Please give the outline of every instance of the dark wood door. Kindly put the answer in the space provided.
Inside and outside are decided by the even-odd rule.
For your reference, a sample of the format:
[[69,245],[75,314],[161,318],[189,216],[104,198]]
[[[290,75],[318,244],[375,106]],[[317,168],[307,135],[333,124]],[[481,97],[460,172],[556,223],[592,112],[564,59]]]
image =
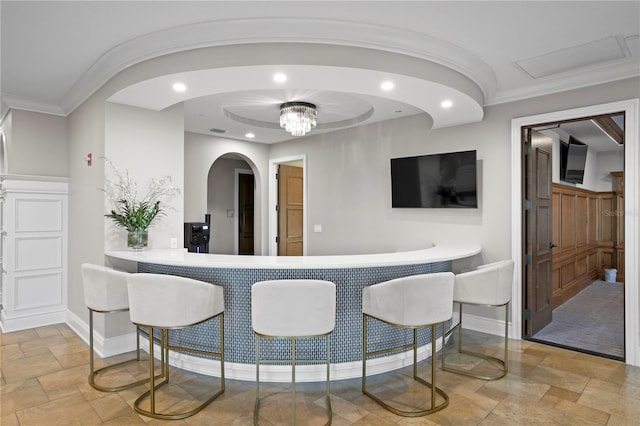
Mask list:
[[303,256],[303,169],[299,167],[280,165],[278,172],[278,255],[283,256]]
[[254,176],[251,174],[239,174],[238,215],[238,253],[241,255],[254,255]]
[[523,129],[525,160],[525,234],[524,261],[525,303],[525,335],[530,337],[552,321],[552,250],[554,245],[552,241],[552,139],[536,131],[529,129]]

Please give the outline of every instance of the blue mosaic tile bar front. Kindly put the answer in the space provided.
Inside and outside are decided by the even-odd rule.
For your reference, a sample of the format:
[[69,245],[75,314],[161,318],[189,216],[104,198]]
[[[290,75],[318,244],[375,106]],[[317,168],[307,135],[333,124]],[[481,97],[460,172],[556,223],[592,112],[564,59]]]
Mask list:
[[[362,289],[367,286],[392,279],[414,275],[447,271],[451,270],[451,261],[433,263],[397,266],[321,269],[290,269],[218,268],[162,265],[149,263],[138,263],[138,272],[176,275],[190,278],[222,286],[224,290],[225,304],[225,361],[245,364],[255,364],[255,339],[251,324],[251,286],[257,281],[283,279],[319,279],[336,283],[337,295],[336,326],[331,337],[331,363],[362,361]],[[218,319],[213,319],[196,327],[180,330],[171,330],[170,337],[172,344],[210,350],[219,347],[218,336]],[[376,321],[368,321],[369,350],[377,350],[410,342],[412,330],[394,328]],[[325,358],[325,339],[306,339],[297,341],[298,359]],[[263,340],[261,347],[262,357],[273,359],[288,359],[290,344],[285,340]],[[431,341],[430,329],[426,329],[419,332],[419,345],[425,345]]]

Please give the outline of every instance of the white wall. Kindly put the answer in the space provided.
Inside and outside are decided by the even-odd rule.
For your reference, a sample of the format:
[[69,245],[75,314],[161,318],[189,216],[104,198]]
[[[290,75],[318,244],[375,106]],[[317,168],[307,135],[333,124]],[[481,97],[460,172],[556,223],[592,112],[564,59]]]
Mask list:
[[[430,129],[430,120],[425,114],[319,135],[313,135],[290,142],[272,145],[269,153],[270,159],[302,154],[307,154],[308,222],[306,232],[309,255],[380,252],[413,248],[440,241],[475,241],[483,246],[482,258],[474,261],[492,261],[511,257],[511,177],[510,120],[515,117],[624,99],[632,95],[639,96],[639,78],[589,88],[485,108],[485,119],[479,123],[434,130]],[[476,148],[478,156],[479,209],[391,209],[389,158],[414,155],[467,150]],[[314,223],[322,225],[323,233],[312,233]],[[593,155],[588,167],[598,169]]]
[[11,116],[7,123],[9,130],[6,147],[6,154],[9,158],[8,174],[67,177],[69,173],[68,127],[66,117],[57,116],[20,110],[11,110]]
[[[382,122],[356,128],[308,137],[297,141],[273,145],[270,154],[273,159],[303,153],[307,154],[308,222],[306,233],[309,255],[369,253],[422,248],[437,242],[473,241],[482,243],[484,256],[497,259],[509,257],[509,244],[496,236],[496,231],[509,222],[509,150],[503,146],[509,142],[499,135],[499,127],[482,123],[430,131],[431,121],[427,114]],[[478,167],[479,205],[478,209],[447,209],[391,208],[390,158],[477,149]],[[314,224],[322,225],[322,233],[312,233]]]
[[598,154],[598,159],[596,177],[596,190],[601,192],[604,191],[613,191],[615,188],[615,178],[609,173],[616,171],[624,171],[624,150],[618,150],[620,151],[602,152]]
[[[238,160],[219,158],[214,163],[210,171],[208,178],[207,211],[211,216],[211,238],[209,246],[209,252],[217,254],[235,254],[235,238],[237,234],[234,219],[238,212],[238,208],[236,204],[235,187],[235,169],[241,169],[246,170],[251,168],[244,160]],[[233,210],[233,216],[229,217],[226,210]],[[205,221],[203,217],[200,221]]]
[[[88,324],[88,313],[84,300],[84,294],[79,266],[84,263],[104,264],[104,194],[98,189],[104,186],[104,165],[102,161],[94,161],[91,167],[83,160],[88,152],[93,154],[94,159],[104,155],[104,101],[94,98],[85,103],[68,117],[69,129],[69,208],[68,283],[68,300],[67,307],[73,317],[69,321],[81,321]],[[99,315],[95,318],[97,332],[106,336],[103,316]]]
[[185,193],[184,221],[189,222],[202,222],[207,211],[207,192],[209,170],[216,160],[224,154],[234,153],[245,159],[254,173],[256,184],[254,199],[256,207],[256,217],[260,219],[255,222],[255,254],[259,255],[268,252],[266,244],[267,219],[268,175],[268,159],[269,145],[231,140],[222,138],[191,133],[186,132],[185,137],[185,173],[184,177]]
[[552,170],[553,182],[597,192],[605,192],[612,191],[614,187],[614,179],[609,173],[613,171],[622,171],[624,168],[624,150],[604,152],[597,152],[590,148],[587,153],[584,178],[582,184],[576,184],[560,180],[560,138],[558,134],[552,131],[544,131],[543,133],[552,138],[553,144],[552,160],[553,164]]
[[[139,199],[147,193],[151,179],[158,179],[165,175],[170,176],[172,185],[180,189],[180,194],[162,205],[165,213],[156,219],[149,230],[149,246],[155,248],[170,248],[170,238],[177,238],[178,247],[183,247],[183,231],[184,213],[183,209],[184,165],[184,114],[181,104],[160,112],[116,104],[107,103],[105,114],[105,156],[119,169],[128,170],[133,180],[137,183]],[[105,250],[126,249],[126,231],[105,218]],[[104,207],[106,213],[113,207],[108,203]]]

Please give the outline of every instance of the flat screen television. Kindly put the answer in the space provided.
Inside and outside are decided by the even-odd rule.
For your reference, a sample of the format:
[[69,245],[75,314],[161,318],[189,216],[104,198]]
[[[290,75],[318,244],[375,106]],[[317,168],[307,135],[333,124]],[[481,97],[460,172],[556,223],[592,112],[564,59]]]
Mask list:
[[392,208],[477,208],[477,185],[476,150],[409,157],[391,159]]
[[581,184],[583,183],[587,156],[588,146],[570,135],[568,143],[565,142],[561,142],[560,169],[560,180],[567,182]]

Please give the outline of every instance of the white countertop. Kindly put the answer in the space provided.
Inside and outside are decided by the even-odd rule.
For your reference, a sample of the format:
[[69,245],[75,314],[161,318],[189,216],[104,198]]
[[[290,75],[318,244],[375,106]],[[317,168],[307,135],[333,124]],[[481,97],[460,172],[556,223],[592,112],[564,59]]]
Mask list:
[[104,252],[107,256],[118,259],[130,261],[165,265],[212,268],[284,269],[325,268],[349,268],[393,266],[446,261],[464,258],[480,253],[482,247],[475,243],[457,243],[453,244],[438,244],[429,248],[411,251],[360,255],[302,256],[249,256],[191,253],[183,249],[146,249],[139,251],[130,250],[112,251]]

